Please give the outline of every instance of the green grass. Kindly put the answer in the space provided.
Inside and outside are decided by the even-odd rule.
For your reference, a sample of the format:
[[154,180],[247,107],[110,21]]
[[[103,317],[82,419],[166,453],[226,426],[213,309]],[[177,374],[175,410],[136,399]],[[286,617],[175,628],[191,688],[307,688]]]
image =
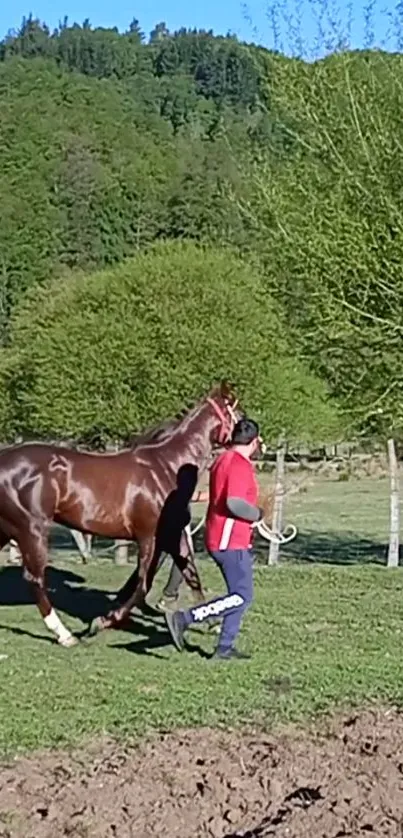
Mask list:
[[[378,558],[387,529],[387,483],[374,481],[369,494],[363,481],[358,484],[336,484],[315,489],[293,500],[287,516],[302,527],[300,538],[311,559],[318,558],[317,545],[326,541],[330,561],[333,538],[337,565],[289,564],[276,569],[256,568],[256,602],[245,620],[239,645],[253,653],[253,661],[219,665],[200,656],[199,652],[178,654],[169,643],[162,618],[134,617],[133,632],[109,632],[73,650],[63,650],[52,643],[35,607],[25,601],[25,589],[19,584],[19,568],[5,568],[0,579],[0,602],[16,603],[0,607],[0,752],[78,743],[84,738],[104,732],[120,736],[133,736],[153,728],[165,729],[198,724],[229,725],[253,722],[268,724],[278,720],[300,720],[341,705],[375,701],[403,703],[403,571],[391,571],[367,562],[371,557]],[[103,560],[83,568],[77,561],[59,561],[50,574],[51,597],[71,629],[82,629],[82,618],[98,612],[105,606],[104,591],[115,591],[129,572]],[[214,636],[192,631],[188,642],[209,652],[214,648]],[[221,591],[220,578],[208,562],[201,562],[201,573],[211,588]],[[365,545],[365,562],[350,566],[352,545]],[[156,597],[163,578],[159,578],[152,599]]]
[[[344,565],[364,562],[385,562],[389,523],[389,481],[384,479],[365,478],[346,482],[320,481],[312,485],[306,484],[307,491],[290,497],[286,509],[286,519],[295,523],[299,531],[298,537],[285,551],[284,557],[321,562],[340,563]],[[403,518],[401,531],[403,538]]]

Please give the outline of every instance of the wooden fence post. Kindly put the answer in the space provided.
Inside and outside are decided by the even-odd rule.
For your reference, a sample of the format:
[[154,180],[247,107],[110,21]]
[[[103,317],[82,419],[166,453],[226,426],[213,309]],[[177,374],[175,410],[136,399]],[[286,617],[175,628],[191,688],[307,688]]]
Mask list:
[[390,479],[390,516],[389,543],[387,559],[387,567],[398,567],[399,563],[399,527],[400,523],[399,494],[399,488],[398,465],[394,440],[390,438],[387,443]]
[[92,548],[92,536],[89,534],[84,534],[80,532],[75,530],[70,530],[71,534],[78,548],[84,563],[88,562],[91,558]]
[[[285,460],[286,446],[283,434],[279,440],[276,453],[276,468],[273,510],[272,529],[275,533],[280,533],[282,529],[283,513],[283,506],[285,490],[284,484],[285,468]],[[270,544],[268,560],[268,565],[275,565],[278,563],[280,551],[280,544],[272,541]]]
[[114,549],[114,558],[115,564],[119,566],[123,566],[128,564],[128,554],[129,544],[125,541],[120,540],[115,542]]

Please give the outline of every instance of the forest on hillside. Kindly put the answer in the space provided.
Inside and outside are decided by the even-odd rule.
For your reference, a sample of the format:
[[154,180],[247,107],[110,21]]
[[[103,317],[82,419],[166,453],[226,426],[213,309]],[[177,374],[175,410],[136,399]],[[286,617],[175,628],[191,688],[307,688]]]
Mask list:
[[[211,382],[206,378],[229,371],[243,389],[248,404],[264,418],[269,435],[284,429],[296,438],[327,438],[350,433],[378,436],[403,430],[403,366],[401,343],[403,324],[403,216],[402,212],[403,132],[400,117],[403,101],[403,56],[379,51],[339,52],[312,64],[205,31],[171,31],[158,23],[147,40],[134,19],[126,32],[64,22],[55,32],[31,17],[0,44],[0,375],[2,436],[29,435],[88,436],[96,428],[103,437],[122,436],[135,426],[176,410]],[[136,309],[148,291],[154,314],[147,319],[149,332],[141,328]],[[253,388],[243,363],[232,360],[248,350],[249,341],[255,356]],[[181,364],[165,366],[160,357],[177,358],[178,331],[182,331]],[[232,355],[212,336],[212,323],[223,332]],[[157,327],[164,330],[164,340],[146,355]],[[93,349],[97,334],[105,338],[100,375],[100,355]],[[132,319],[117,321],[127,299]],[[226,309],[217,303],[217,294],[226,299]]]

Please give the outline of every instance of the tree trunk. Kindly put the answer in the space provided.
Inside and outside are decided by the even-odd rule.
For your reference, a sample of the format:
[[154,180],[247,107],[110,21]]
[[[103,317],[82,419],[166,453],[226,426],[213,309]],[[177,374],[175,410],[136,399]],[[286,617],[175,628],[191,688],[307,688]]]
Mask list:
[[399,516],[399,490],[398,465],[394,441],[393,439],[389,439],[387,444],[388,452],[390,479],[390,518],[389,541],[387,560],[387,567],[398,567],[399,563],[399,531],[400,527]]
[[124,541],[115,541],[115,564],[119,566],[123,566],[128,564],[128,552],[129,546],[128,542]]
[[[273,509],[272,529],[275,533],[280,533],[282,529],[284,496],[285,456],[286,447],[283,435],[279,441],[276,454],[276,470]],[[275,542],[271,542],[269,551],[268,564],[275,565],[279,562],[280,545]]]

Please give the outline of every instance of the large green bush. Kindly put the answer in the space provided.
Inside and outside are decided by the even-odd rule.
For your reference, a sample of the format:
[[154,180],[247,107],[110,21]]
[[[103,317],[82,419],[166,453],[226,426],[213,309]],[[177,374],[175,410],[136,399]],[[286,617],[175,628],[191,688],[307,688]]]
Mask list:
[[256,270],[225,250],[203,249],[191,244],[165,243],[120,264],[114,269],[89,275],[79,274],[30,292],[11,321],[11,345],[3,355],[3,382],[11,396],[7,422],[8,432],[36,435],[89,435],[97,428],[105,437],[117,437],[170,415],[206,391],[213,381],[226,376],[236,383],[245,408],[262,420],[265,433],[274,438],[283,427],[289,435],[301,438],[329,433],[334,411],[328,406],[325,387],[308,372],[287,346],[283,321]]

